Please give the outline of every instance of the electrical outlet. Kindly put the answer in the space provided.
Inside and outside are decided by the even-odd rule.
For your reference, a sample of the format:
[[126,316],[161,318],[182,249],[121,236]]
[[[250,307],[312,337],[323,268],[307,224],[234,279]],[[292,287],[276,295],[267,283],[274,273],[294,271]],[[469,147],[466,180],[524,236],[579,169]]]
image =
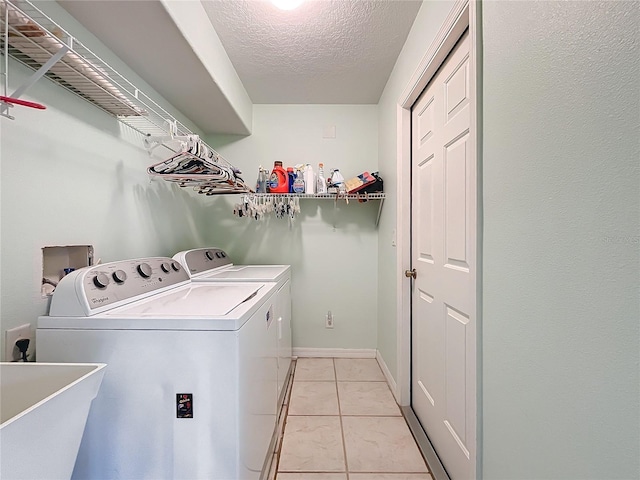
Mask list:
[[325,328],[331,329],[334,328],[334,319],[333,315],[331,311],[328,311],[328,312],[325,319]]
[[11,329],[10,329],[5,332],[5,361],[12,362],[19,361],[21,358],[21,353],[16,346],[16,341],[23,339],[28,339],[30,340],[27,352],[27,356],[29,360],[32,360],[35,343],[34,333],[31,328],[31,324],[25,324]]

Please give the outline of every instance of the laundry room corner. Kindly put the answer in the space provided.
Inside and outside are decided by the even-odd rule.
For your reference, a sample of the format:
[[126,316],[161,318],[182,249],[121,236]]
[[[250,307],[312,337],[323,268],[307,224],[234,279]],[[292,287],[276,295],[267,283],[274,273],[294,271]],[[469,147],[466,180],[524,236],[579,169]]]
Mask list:
[[[42,295],[43,263],[43,247],[89,245],[94,247],[95,262],[157,254],[168,255],[203,241],[199,228],[205,212],[197,197],[187,191],[165,182],[150,182],[145,168],[163,158],[158,151],[150,155],[145,151],[142,135],[78,96],[44,78],[36,82],[23,97],[45,105],[46,111],[13,106],[11,113],[16,119],[0,118],[2,141],[0,145],[1,176],[1,276],[2,332],[26,323],[34,329],[37,316],[47,313],[49,298]],[[157,101],[183,121],[189,122],[55,2],[43,2],[43,8],[103,58],[140,85],[144,85]],[[13,91],[27,81],[33,72],[10,57],[8,63],[8,91]],[[4,335],[0,347],[0,358],[5,359]]]
[[[377,300],[377,236],[376,217],[380,206],[378,201],[363,203],[357,201],[301,199],[301,213],[291,221],[270,217],[258,221],[232,216],[234,198],[202,199],[211,213],[203,235],[209,244],[226,249],[236,262],[292,264],[292,311],[293,348],[320,348],[370,351],[376,347]],[[377,142],[377,105],[254,105],[253,134],[247,137],[223,135],[209,136],[208,142],[223,155],[234,160],[248,182],[255,182],[259,166],[271,169],[275,161],[281,160],[286,165],[311,164],[315,171],[322,162],[326,173],[338,167],[346,179],[366,171],[377,171],[378,163]],[[334,328],[325,328],[327,311],[331,311],[335,320]],[[324,138],[325,127],[334,127],[335,138]]]

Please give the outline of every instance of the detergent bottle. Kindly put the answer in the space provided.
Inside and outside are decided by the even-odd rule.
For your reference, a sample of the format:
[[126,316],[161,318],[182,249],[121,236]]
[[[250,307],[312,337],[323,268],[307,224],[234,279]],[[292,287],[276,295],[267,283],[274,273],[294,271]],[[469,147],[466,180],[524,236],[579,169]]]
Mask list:
[[275,161],[273,169],[270,176],[268,184],[270,193],[288,193],[288,188],[289,186],[287,173],[282,166],[282,161]]

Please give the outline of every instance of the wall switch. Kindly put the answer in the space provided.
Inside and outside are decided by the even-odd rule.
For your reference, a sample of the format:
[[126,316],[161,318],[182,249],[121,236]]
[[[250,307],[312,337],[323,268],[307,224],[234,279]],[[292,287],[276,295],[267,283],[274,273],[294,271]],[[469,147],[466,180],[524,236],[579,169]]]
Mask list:
[[20,361],[22,354],[16,346],[16,342],[21,339],[30,339],[27,355],[28,360],[33,361],[33,354],[35,347],[35,342],[34,333],[31,329],[31,324],[25,324],[11,329],[10,329],[5,332],[5,361],[10,362]]
[[325,321],[325,328],[329,328],[330,329],[334,328],[334,318],[331,311],[328,311]]
[[332,139],[336,138],[336,126],[334,125],[330,125],[328,126],[324,126],[323,129],[323,138],[328,139]]

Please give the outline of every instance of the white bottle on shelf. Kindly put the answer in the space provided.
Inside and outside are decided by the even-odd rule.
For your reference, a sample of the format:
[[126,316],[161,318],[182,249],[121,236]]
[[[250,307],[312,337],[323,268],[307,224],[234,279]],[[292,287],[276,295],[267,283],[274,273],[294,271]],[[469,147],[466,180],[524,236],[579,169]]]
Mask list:
[[319,163],[319,167],[316,184],[317,185],[316,189],[316,193],[319,194],[326,194],[327,192],[327,186],[326,181],[324,175],[323,167],[323,163]]
[[314,173],[311,164],[306,164],[304,168],[305,194],[315,194],[316,183],[314,180]]

